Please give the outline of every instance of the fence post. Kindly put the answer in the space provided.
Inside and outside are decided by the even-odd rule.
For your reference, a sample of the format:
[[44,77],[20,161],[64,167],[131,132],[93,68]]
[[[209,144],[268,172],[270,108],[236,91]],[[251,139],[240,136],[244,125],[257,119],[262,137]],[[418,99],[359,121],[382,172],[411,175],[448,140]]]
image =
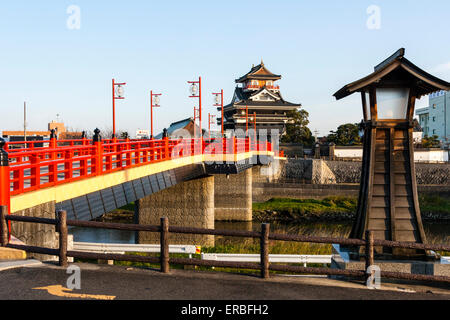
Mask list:
[[162,217],[161,220],[160,246],[160,256],[161,272],[165,273],[169,273],[169,245],[168,241],[169,231],[169,221],[167,217]]
[[8,227],[6,219],[6,217],[8,214],[8,207],[6,206],[1,206],[0,209],[0,229],[1,237],[0,239],[1,243],[0,243],[2,247],[5,247],[8,243],[9,238]]
[[67,214],[65,210],[62,210],[58,212],[58,218],[59,240],[59,265],[62,267],[67,267],[68,263],[67,262],[67,251],[68,237],[67,218]]
[[261,275],[261,279],[262,278],[266,279],[269,278],[269,234],[270,224],[263,223],[261,226],[260,250]]
[[[373,231],[369,230],[367,230],[365,235],[366,239],[365,257],[366,265],[366,271],[370,266],[374,265],[374,236]],[[370,275],[366,274],[366,281]]]

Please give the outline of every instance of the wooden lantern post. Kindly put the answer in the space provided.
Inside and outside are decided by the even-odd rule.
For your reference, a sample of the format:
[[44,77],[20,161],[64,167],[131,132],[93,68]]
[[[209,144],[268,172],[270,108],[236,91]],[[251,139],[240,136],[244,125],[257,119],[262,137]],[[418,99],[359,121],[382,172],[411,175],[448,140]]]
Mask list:
[[[368,76],[345,86],[333,95],[338,100],[360,91],[362,98],[364,133],[364,147],[361,180],[356,219],[349,238],[364,239],[365,231],[372,230],[375,240],[384,240],[426,243],[419,205],[415,172],[413,138],[413,120],[415,101],[425,95],[442,90],[450,90],[450,84],[431,75],[416,66],[404,57],[405,49],[400,49],[393,55],[375,67],[375,71]],[[375,252],[379,257],[409,259],[423,259],[429,254],[419,250],[395,248],[375,248]]]

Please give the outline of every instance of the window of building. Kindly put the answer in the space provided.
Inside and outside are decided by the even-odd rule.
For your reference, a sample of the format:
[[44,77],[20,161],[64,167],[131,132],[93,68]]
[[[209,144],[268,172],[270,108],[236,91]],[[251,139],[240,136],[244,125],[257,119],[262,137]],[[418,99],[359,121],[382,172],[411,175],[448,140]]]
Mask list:
[[433,106],[433,109],[436,109],[436,104],[433,104],[432,108]]
[[434,115],[432,119],[433,119],[433,122],[435,122],[436,118]]
[[434,128],[433,131],[433,135],[436,134],[436,130]]

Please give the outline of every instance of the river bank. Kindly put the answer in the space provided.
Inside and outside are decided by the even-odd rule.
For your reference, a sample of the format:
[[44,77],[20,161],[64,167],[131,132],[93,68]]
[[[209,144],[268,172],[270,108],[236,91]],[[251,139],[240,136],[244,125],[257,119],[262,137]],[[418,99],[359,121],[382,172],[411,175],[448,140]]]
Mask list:
[[[320,200],[306,199],[274,198],[262,203],[253,203],[253,220],[259,222],[340,222],[353,221],[356,216],[357,199],[353,197],[331,197]],[[450,199],[437,196],[430,196],[426,195],[420,197],[420,207],[423,220],[429,222],[450,222]]]
[[[326,198],[321,200],[309,199],[274,198],[262,203],[253,203],[253,222],[297,222],[301,223],[306,222],[350,222],[354,220],[356,216],[357,199],[354,197],[339,197],[335,196]],[[420,197],[419,201],[423,221],[431,223],[438,222],[450,223],[450,198],[435,196],[425,195]],[[134,223],[134,213],[135,207],[133,202],[126,206],[106,214],[96,219],[98,221],[107,222]]]

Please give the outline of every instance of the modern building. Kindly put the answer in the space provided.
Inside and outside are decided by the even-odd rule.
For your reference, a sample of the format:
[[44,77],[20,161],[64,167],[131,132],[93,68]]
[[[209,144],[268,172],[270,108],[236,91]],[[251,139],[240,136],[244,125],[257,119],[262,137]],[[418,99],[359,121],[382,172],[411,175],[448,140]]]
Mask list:
[[139,129],[135,131],[137,132],[136,133],[135,135],[136,139],[148,139],[150,136],[150,132],[149,130]]
[[48,122],[48,131],[50,131],[54,129],[58,135],[66,132],[66,129],[64,123],[54,121],[53,119],[49,124]]
[[56,135],[59,140],[75,139],[79,139],[83,136],[81,132],[75,132],[67,131],[64,124],[59,122],[51,121],[48,125],[48,131],[28,131],[24,132],[24,130],[6,131],[2,131],[2,137],[10,141],[24,141],[26,136],[26,141],[35,141],[46,140],[50,139],[51,130],[55,130]]
[[[278,129],[280,136],[285,133],[286,124],[292,121],[288,113],[301,107],[301,104],[292,103],[284,100],[280,92],[280,87],[274,83],[281,78],[281,75],[274,74],[267,69],[261,60],[261,64],[252,67],[248,73],[241,77],[235,80],[237,84],[231,103],[224,106],[224,130],[236,130],[241,129],[245,132],[248,122],[248,128],[253,130],[254,126],[253,114],[256,113],[256,129],[258,133],[262,129],[266,129],[269,136],[272,129]],[[222,125],[220,116],[217,120],[217,125]],[[219,106],[218,110],[220,113],[221,109]]]
[[417,109],[415,114],[418,116],[420,125],[422,127],[424,136],[430,136],[437,135],[442,142],[444,146],[448,146],[450,142],[450,92],[440,91],[429,96],[429,106],[425,108]]

